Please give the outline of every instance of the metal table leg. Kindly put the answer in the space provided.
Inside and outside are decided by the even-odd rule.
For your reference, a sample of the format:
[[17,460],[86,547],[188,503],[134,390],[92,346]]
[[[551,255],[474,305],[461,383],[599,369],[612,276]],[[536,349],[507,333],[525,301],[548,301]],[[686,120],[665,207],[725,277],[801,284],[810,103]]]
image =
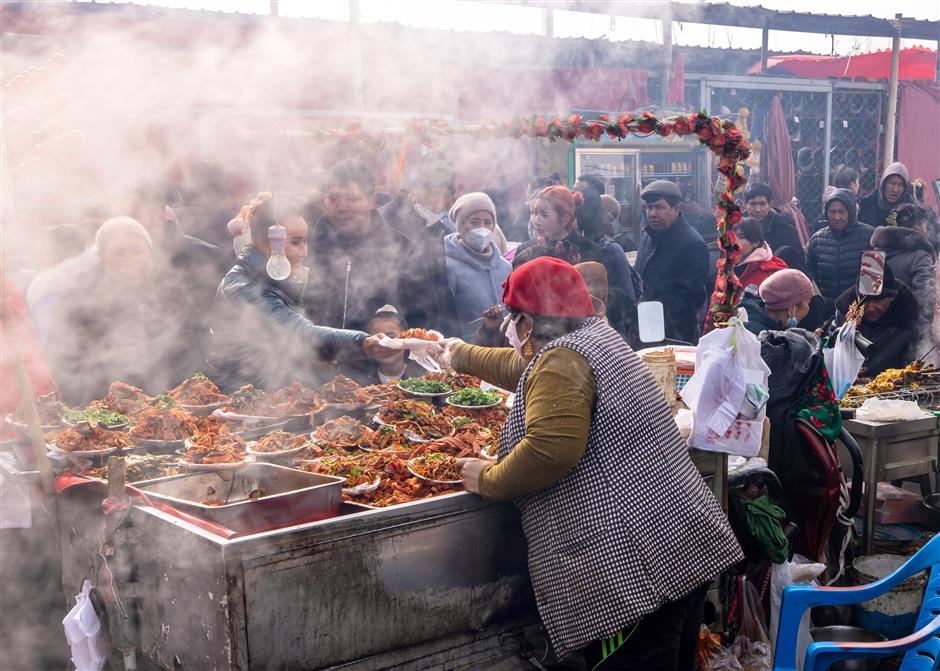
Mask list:
[[867,457],[867,462],[865,466],[864,521],[863,546],[863,554],[871,554],[874,536],[874,519],[876,503],[878,462],[879,456],[879,440],[872,441],[870,453]]

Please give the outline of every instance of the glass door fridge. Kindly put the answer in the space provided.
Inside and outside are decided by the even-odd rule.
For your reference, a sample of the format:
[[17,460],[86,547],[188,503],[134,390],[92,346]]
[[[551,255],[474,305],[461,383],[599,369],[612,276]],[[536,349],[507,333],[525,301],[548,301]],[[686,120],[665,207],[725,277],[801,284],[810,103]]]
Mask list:
[[639,228],[633,225],[639,221],[638,199],[640,184],[639,180],[640,150],[622,147],[587,146],[574,148],[575,167],[573,181],[579,176],[586,174],[599,177],[605,185],[606,193],[614,196],[621,205],[620,223],[627,230],[634,229],[634,240],[639,240]]

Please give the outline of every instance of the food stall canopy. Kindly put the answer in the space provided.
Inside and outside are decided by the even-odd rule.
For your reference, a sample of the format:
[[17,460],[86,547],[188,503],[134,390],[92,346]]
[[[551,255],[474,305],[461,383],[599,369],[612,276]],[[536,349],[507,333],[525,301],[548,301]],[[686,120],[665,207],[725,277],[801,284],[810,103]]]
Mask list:
[[898,133],[898,159],[906,165],[912,179],[922,178],[928,182],[925,192],[926,203],[937,208],[936,195],[930,181],[940,179],[940,125],[936,122],[940,116],[940,89],[927,85],[907,81],[901,82],[900,89]]
[[[768,74],[780,74],[817,79],[833,78],[846,79],[889,79],[891,63],[891,49],[842,57],[806,55],[792,55],[772,56],[768,58]],[[901,49],[898,74],[899,80],[934,80],[936,75],[937,59],[937,50],[921,47]],[[751,73],[760,73],[759,65],[751,68]]]

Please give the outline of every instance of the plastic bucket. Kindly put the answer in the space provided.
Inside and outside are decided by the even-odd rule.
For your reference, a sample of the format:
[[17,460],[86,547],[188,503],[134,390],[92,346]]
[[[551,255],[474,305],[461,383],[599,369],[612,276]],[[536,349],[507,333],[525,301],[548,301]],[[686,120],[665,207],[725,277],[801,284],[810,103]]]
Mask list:
[[[887,593],[877,598],[857,604],[853,607],[853,624],[881,634],[890,640],[898,639],[911,634],[914,630],[924,596],[926,577],[921,573],[905,581]],[[903,565],[910,558],[902,556],[887,554],[876,554],[859,557],[852,563],[858,585],[869,584],[890,575]]]

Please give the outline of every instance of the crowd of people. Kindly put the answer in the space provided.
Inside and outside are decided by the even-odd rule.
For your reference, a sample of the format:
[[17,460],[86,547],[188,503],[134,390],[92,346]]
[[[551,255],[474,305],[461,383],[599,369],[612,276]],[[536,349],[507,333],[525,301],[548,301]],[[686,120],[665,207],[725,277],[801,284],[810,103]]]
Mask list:
[[[430,152],[417,164],[398,194],[378,193],[373,169],[358,160],[343,160],[318,177],[316,190],[302,199],[286,193],[261,193],[236,213],[211,197],[213,184],[185,199],[163,187],[137,188],[120,212],[42,230],[36,270],[23,292],[39,343],[64,399],[77,405],[100,395],[115,378],[148,390],[162,390],[200,370],[231,391],[247,383],[273,388],[295,379],[316,385],[341,372],[363,383],[386,382],[414,368],[401,352],[382,348],[381,339],[413,326],[428,328],[483,346],[505,346],[503,286],[514,267],[540,257],[556,257],[576,266],[590,291],[595,311],[634,348],[638,347],[637,303],[645,300],[663,303],[666,339],[697,343],[714,277],[714,240],[706,243],[677,184],[659,179],[643,188],[643,229],[635,241],[616,201],[597,177],[583,174],[569,190],[556,174],[532,181],[527,196],[527,220],[513,222],[504,204],[482,191],[458,194],[453,166],[442,154]],[[741,196],[746,217],[733,229],[740,249],[735,272],[747,288],[743,302],[752,330],[798,326],[812,330],[843,319],[854,300],[861,253],[871,248],[885,251],[888,267],[883,298],[868,301],[861,331],[876,342],[877,358],[865,364],[869,375],[911,361],[931,336],[937,251],[936,215],[915,198],[905,166],[897,162],[886,167],[877,191],[858,198],[858,173],[842,168],[825,194],[823,220],[804,246],[792,217],[771,207],[773,193],[768,185],[754,182]],[[272,255],[285,255],[290,277],[276,281],[267,270]],[[268,231],[276,224],[285,229],[284,251],[273,250]]]

